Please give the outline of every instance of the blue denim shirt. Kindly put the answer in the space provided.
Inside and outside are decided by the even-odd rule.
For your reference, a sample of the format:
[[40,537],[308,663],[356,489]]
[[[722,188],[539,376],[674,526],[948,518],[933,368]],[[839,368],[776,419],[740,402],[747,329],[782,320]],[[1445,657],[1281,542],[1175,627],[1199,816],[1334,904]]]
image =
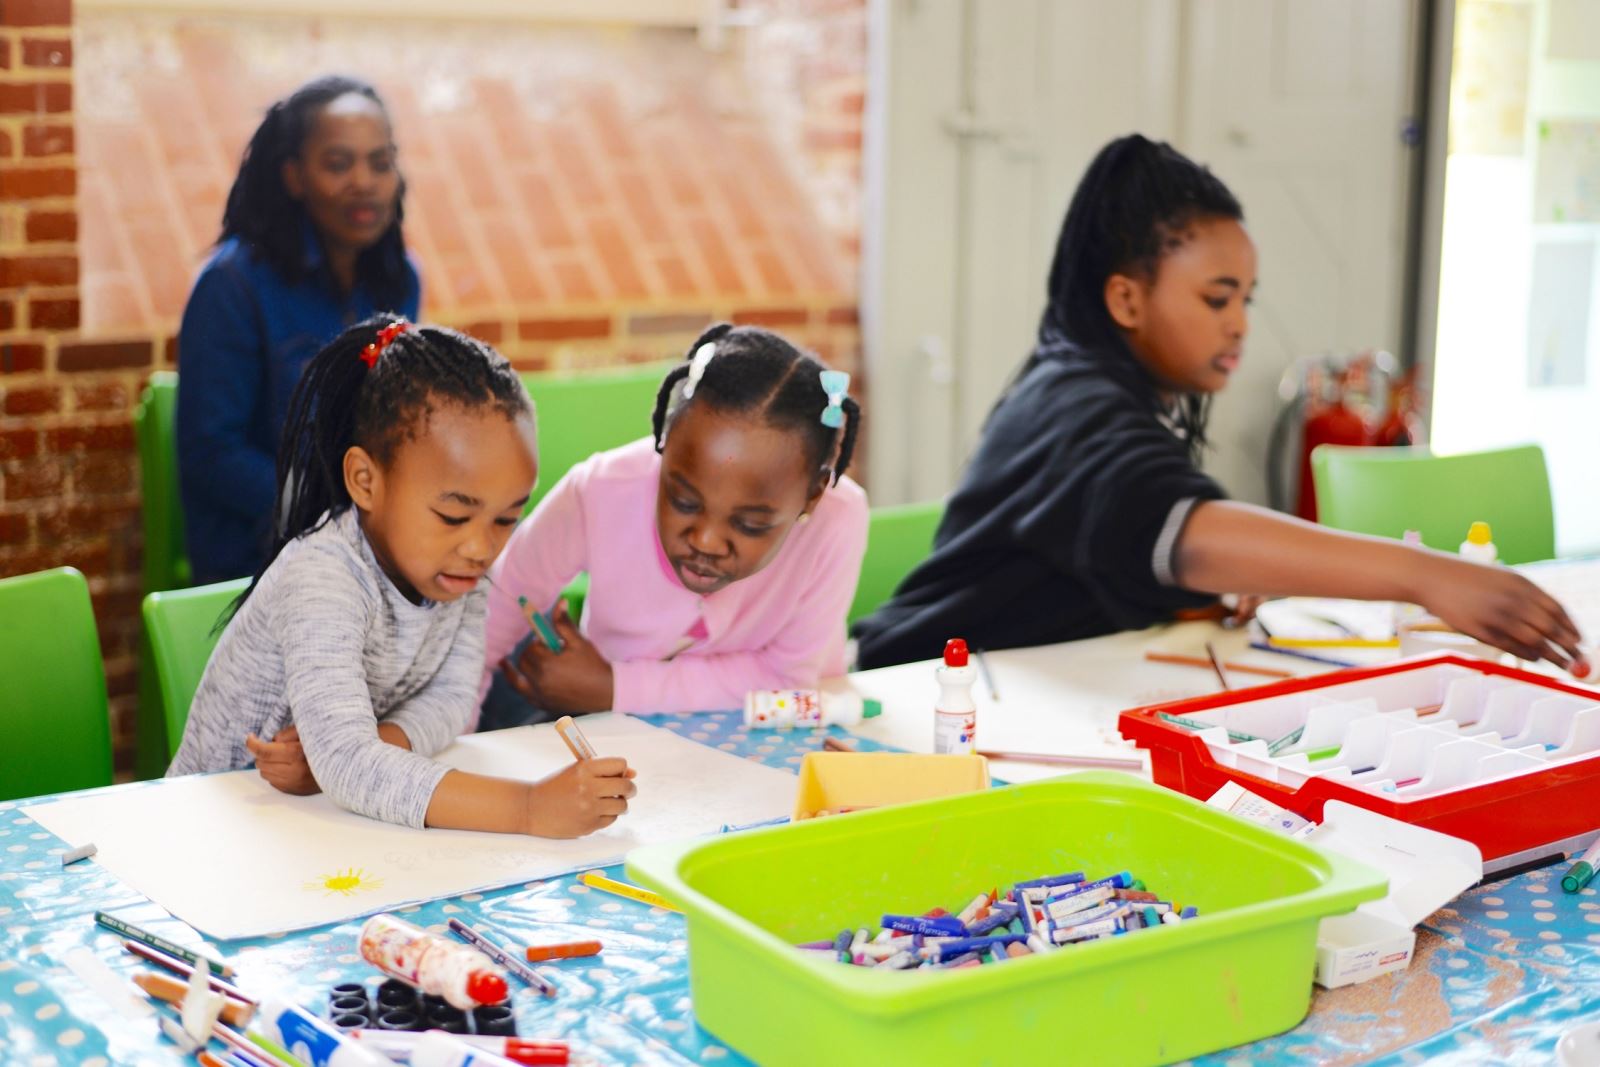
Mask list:
[[399,308],[379,308],[359,283],[347,297],[340,294],[323,260],[320,244],[307,226],[307,273],[294,285],[235,237],[221,242],[199,274],[185,309],[179,335],[180,368],[176,420],[179,475],[187,550],[196,584],[254,574],[263,560],[274,502],[276,458],[292,392],[310,358],[345,328],[380,310],[393,310],[414,321],[419,313],[420,282],[410,261],[405,299]]

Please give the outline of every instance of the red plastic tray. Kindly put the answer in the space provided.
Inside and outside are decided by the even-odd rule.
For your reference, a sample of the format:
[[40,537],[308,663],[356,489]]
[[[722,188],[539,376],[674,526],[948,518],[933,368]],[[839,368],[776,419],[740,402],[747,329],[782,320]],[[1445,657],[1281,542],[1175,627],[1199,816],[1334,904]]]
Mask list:
[[1159,713],[1186,715],[1411,671],[1450,665],[1600,701],[1596,691],[1568,685],[1544,675],[1468,657],[1444,655],[1373,668],[1341,670],[1315,676],[1137,708],[1121,713],[1118,727],[1124,736],[1150,751],[1154,782],[1202,800],[1231,780],[1275,804],[1320,822],[1326,801],[1338,800],[1475,843],[1488,861],[1600,829],[1600,754],[1554,765],[1547,769],[1467,786],[1414,800],[1390,800],[1340,782],[1314,777],[1294,788],[1219,763],[1196,733],[1158,719]]

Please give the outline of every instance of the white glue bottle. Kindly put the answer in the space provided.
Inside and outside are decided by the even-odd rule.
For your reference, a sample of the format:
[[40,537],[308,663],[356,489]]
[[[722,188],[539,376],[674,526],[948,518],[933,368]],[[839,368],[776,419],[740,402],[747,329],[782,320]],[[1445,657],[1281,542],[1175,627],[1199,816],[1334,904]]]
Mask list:
[[945,646],[942,666],[935,669],[941,692],[935,706],[935,727],[934,752],[941,754],[971,754],[976,751],[975,732],[976,711],[971,690],[976,679],[975,668],[969,664],[969,652],[965,640],[953,637]]
[[1493,542],[1490,526],[1487,522],[1477,521],[1471,524],[1466,540],[1460,544],[1459,552],[1462,557],[1473,562],[1485,564],[1494,564],[1498,558],[1496,546]]
[[798,727],[805,728],[834,725],[851,726],[881,714],[883,705],[878,701],[863,698],[851,689],[842,691],[794,689],[790,690],[754,690],[747,693],[744,708],[744,724],[747,728],[784,730]]

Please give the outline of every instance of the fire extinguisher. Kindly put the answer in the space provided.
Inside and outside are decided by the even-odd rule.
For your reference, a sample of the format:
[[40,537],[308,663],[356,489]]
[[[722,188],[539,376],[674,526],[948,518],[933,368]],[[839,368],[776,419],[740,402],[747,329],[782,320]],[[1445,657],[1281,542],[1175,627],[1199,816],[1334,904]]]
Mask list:
[[[1317,516],[1310,460],[1312,450],[1322,444],[1357,446],[1413,443],[1417,436],[1414,377],[1398,375],[1394,358],[1387,352],[1365,352],[1346,358],[1327,356],[1302,360],[1287,370],[1279,385],[1283,404],[1272,432],[1268,458],[1268,486],[1272,506],[1314,522]],[[1291,445],[1291,435],[1298,437],[1297,445]]]

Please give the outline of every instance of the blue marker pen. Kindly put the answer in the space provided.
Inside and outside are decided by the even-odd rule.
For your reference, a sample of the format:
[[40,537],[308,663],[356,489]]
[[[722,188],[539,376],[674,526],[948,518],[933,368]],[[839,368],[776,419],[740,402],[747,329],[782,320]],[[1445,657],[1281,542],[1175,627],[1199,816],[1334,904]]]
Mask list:
[[1014,883],[1013,888],[1018,891],[1029,888],[1042,887],[1051,887],[1073,883],[1084,882],[1085,876],[1084,872],[1073,872],[1065,874],[1041,878]]
[[884,914],[880,923],[882,928],[929,936],[947,936],[964,937],[969,935],[966,926],[953,916],[942,916],[933,918]]

